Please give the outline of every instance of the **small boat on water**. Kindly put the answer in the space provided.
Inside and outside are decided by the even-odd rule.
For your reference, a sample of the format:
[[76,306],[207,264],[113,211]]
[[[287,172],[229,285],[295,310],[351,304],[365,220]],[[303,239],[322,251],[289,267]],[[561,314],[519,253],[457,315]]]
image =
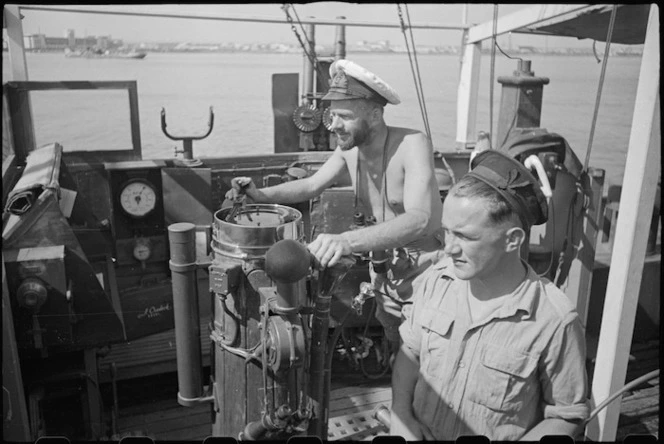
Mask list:
[[[126,436],[147,436],[159,440],[188,441],[214,437],[286,439],[296,435],[315,435],[324,440],[363,439],[386,433],[384,410],[374,410],[379,404],[390,405],[389,370],[382,327],[372,318],[371,303],[358,306],[369,265],[365,257],[347,269],[309,270],[293,254],[292,265],[302,273],[287,282],[267,273],[268,253],[278,240],[312,241],[314,232],[338,233],[357,223],[352,191],[346,180],[325,191],[319,199],[292,205],[225,206],[224,197],[233,177],[248,176],[263,186],[301,179],[316,172],[330,155],[335,136],[326,128],[327,105],[321,99],[328,85],[328,68],[335,58],[345,58],[345,27],[373,25],[343,20],[303,19],[311,49],[317,24],[337,27],[335,57],[318,57],[307,52],[301,92],[299,74],[273,74],[274,137],[272,154],[196,158],[192,143],[210,134],[215,123],[212,108],[206,134],[182,136],[169,133],[163,108],[160,125],[165,137],[183,143],[179,158],[143,159],[141,145],[137,81],[29,81],[20,11],[73,12],[56,6],[4,5],[12,77],[3,90],[3,440],[11,442],[33,442],[43,436],[64,436],[72,440],[118,440]],[[661,241],[656,193],[661,152],[659,108],[659,9],[654,5],[535,5],[479,25],[408,25],[412,29],[456,29],[463,34],[455,146],[436,147],[434,158],[441,200],[455,178],[464,174],[479,137],[475,127],[482,43],[504,32],[542,33],[644,45],[623,186],[624,200],[603,191],[603,171],[582,163],[563,141],[539,126],[545,77],[535,77],[529,61],[521,59],[513,76],[498,78],[504,89],[494,142],[526,128],[549,138],[545,144],[528,138],[528,149],[544,159],[536,169],[541,180],[549,176],[557,217],[533,233],[526,260],[568,294],[587,327],[588,368],[592,383],[593,418],[582,434],[596,441],[610,441],[630,433],[657,433],[659,422],[659,321]],[[70,150],[57,142],[36,147],[31,91],[127,92],[132,146]],[[170,14],[174,19],[239,20],[235,17]],[[117,5],[100,12],[126,17],[128,11]]]
[[147,56],[146,52],[133,51],[125,52],[112,51],[89,48],[82,50],[72,50],[66,47],[65,52],[65,57],[72,58],[83,58],[106,59],[143,59]]

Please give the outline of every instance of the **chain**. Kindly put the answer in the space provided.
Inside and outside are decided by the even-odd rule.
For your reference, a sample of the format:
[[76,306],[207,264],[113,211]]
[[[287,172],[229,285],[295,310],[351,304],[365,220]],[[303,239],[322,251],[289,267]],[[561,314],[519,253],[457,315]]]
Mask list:
[[400,4],[397,4],[398,11],[398,15],[400,20],[400,24],[402,32],[404,32],[406,28],[405,27],[402,11]]
[[284,3],[281,8],[284,12],[286,14],[286,18],[291,27],[291,29],[296,37],[304,52],[320,78],[324,78],[324,74],[321,70],[315,52],[315,48],[311,48],[313,53],[310,53],[308,48],[311,46],[311,42],[310,42],[305,33],[305,39],[307,39],[307,46],[303,41],[299,33],[289,12],[289,8],[293,7],[293,12],[295,13],[301,28],[302,25],[292,4]]

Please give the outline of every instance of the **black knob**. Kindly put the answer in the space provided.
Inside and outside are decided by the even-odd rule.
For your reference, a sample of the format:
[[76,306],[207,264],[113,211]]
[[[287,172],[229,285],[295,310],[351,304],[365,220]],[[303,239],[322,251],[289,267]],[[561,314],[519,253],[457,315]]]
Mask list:
[[265,271],[272,279],[278,282],[293,283],[298,281],[307,276],[310,265],[311,256],[306,247],[302,244],[294,240],[287,239],[276,242],[266,253],[265,262]]

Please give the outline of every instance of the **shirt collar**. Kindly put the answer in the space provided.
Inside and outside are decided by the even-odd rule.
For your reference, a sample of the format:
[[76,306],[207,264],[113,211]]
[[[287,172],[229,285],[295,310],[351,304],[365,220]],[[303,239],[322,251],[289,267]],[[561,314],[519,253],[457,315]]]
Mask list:
[[521,282],[517,288],[506,300],[504,305],[498,312],[499,317],[507,317],[515,315],[520,311],[524,312],[523,318],[526,319],[530,317],[534,311],[536,297],[539,292],[539,285],[533,286],[533,282],[537,284],[540,278],[528,263],[522,260],[522,262],[527,269],[527,273],[525,279]]
[[[539,291],[539,286],[535,287],[529,284],[534,282],[538,282],[540,278],[531,266],[526,262],[522,260],[522,262],[527,269],[526,277],[517,288],[514,293],[505,299],[505,303],[497,313],[497,316],[502,318],[515,315],[520,310],[525,312],[524,319],[529,318],[534,311],[535,301]],[[445,255],[431,267],[440,272],[440,278],[445,277],[457,281],[459,280],[454,273],[454,269],[451,258]]]

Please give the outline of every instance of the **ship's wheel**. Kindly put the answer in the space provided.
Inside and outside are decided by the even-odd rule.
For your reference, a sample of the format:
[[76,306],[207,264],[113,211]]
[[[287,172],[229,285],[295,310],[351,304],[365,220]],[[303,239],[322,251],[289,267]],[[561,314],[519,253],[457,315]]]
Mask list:
[[322,112],[312,104],[308,104],[306,105],[302,105],[295,109],[293,116],[294,123],[299,130],[303,132],[313,132],[320,124],[322,120]]

